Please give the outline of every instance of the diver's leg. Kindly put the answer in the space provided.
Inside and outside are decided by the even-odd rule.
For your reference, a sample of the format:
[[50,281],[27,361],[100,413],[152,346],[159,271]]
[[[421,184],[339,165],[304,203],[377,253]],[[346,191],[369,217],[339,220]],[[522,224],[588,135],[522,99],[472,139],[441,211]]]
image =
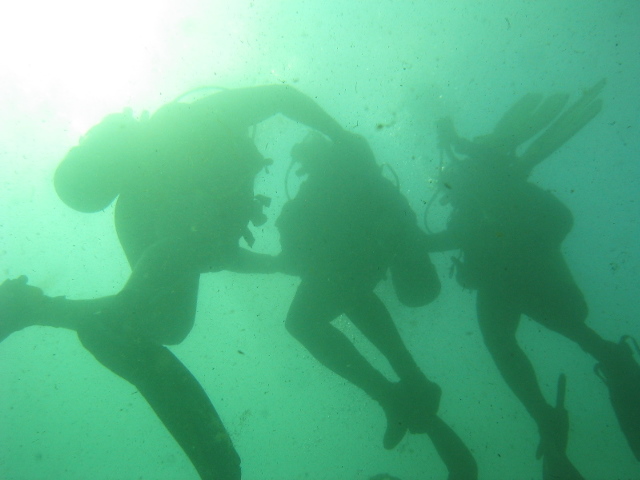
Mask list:
[[[566,336],[575,341],[587,352],[599,361],[594,370],[604,382],[609,391],[609,397],[620,427],[626,438],[628,444],[637,460],[640,461],[640,366],[634,356],[633,350],[628,341],[629,337],[623,336],[619,343],[610,342],[603,339],[594,331],[583,324],[580,326],[576,325],[567,332]],[[640,355],[640,350],[636,345],[637,355]]]
[[196,311],[199,277],[196,269],[199,259],[184,248],[185,242],[178,245],[172,239],[155,244],[142,255],[136,263],[131,276],[112,307],[101,312],[102,321],[86,323],[78,332],[85,347],[105,366],[137,387],[169,431],[189,457],[203,480],[240,480],[240,460],[211,402],[198,382],[170,351],[159,344],[180,343],[192,328]]
[[331,323],[341,312],[341,305],[335,294],[313,282],[303,280],[297,290],[287,315],[286,326],[289,333],[301,343],[320,363],[358,387],[376,399],[386,394],[389,388],[390,382],[379,372],[373,368],[341,331],[334,327]]
[[[620,394],[630,396],[630,402],[640,406],[640,368],[633,357],[633,352],[629,344],[624,341],[628,338],[623,336],[619,343],[606,340],[584,323],[587,313],[586,304],[581,308],[570,309],[564,308],[554,308],[553,298],[549,300],[543,307],[527,314],[535,320],[576,343],[586,352],[599,362],[598,367],[603,375],[608,379],[625,384],[628,391]],[[640,439],[640,408],[636,408],[636,417],[635,424],[638,428],[638,443]],[[640,442],[636,450],[636,455],[640,460]],[[569,305],[577,303],[569,301]]]
[[561,406],[554,408],[547,403],[540,389],[532,364],[517,343],[516,334],[520,316],[520,306],[513,301],[512,295],[504,291],[496,292],[480,290],[477,296],[477,311],[480,328],[486,345],[504,379],[537,424],[541,439],[537,454],[544,456],[543,469],[560,478],[571,480],[578,480],[582,477],[566,456],[566,439],[568,431],[568,418],[566,410]]
[[340,293],[326,283],[303,280],[299,286],[291,305],[287,316],[286,327],[290,334],[300,342],[323,365],[361,389],[382,406],[387,415],[388,425],[383,442],[385,447],[389,449],[395,447],[404,436],[407,427],[396,413],[396,404],[400,399],[398,389],[366,360],[342,332],[329,323],[341,313],[341,302]]
[[[75,301],[44,296],[40,290],[26,285],[26,278],[3,283],[0,293],[0,313],[10,318],[17,314],[31,318],[30,324],[50,325],[70,328],[77,331],[84,346],[105,366],[137,387],[191,460],[203,479],[235,480],[240,478],[238,457],[210,401],[197,381],[169,350],[154,343],[141,335],[150,327],[150,321],[133,325],[116,316],[128,309],[121,305],[113,309],[114,302],[103,299]],[[150,332],[150,337],[165,336],[167,340],[177,341],[193,320],[185,317],[194,314],[197,285],[197,275],[192,281],[190,302],[185,309],[185,298],[181,300],[174,294],[167,299],[170,306],[177,306],[176,316],[183,318],[175,326],[160,332]],[[131,319],[130,315],[144,316],[145,312],[130,304],[129,313],[122,316]],[[10,296],[10,304],[4,301]]]
[[139,258],[124,288],[117,294],[94,299],[67,299],[63,297],[51,297],[44,295],[41,289],[28,285],[26,277],[5,281],[0,287],[0,341],[15,331],[34,325],[64,328],[76,331],[88,324],[96,322],[114,321],[160,344],[176,344],[183,340],[192,327],[195,310],[193,302],[183,303],[184,292],[191,289],[198,259],[189,253],[179,239],[169,239],[153,245]]
[[[119,296],[117,306],[102,312],[100,320],[86,323],[77,331],[84,346],[106,367],[137,387],[169,431],[189,457],[202,478],[208,480],[238,480],[240,476],[240,460],[211,402],[198,382],[170,351],[158,343],[178,343],[186,336],[193,323],[197,301],[199,274],[193,272],[165,270],[168,264],[143,266],[144,257],[137,265],[133,275]],[[154,274],[164,277],[166,286],[158,285],[160,281]],[[120,320],[117,315],[123,315],[127,321]]]
[[517,306],[512,304],[508,295],[499,293],[480,290],[477,295],[477,314],[480,328],[485,344],[504,380],[521,402],[534,420],[540,425],[545,419],[551,410],[551,406],[547,403],[541,391],[532,365],[528,358],[517,343],[516,332],[519,324],[520,314]]
[[[40,290],[26,285],[26,278],[13,281],[0,291],[0,312],[5,311],[3,297],[10,297],[10,310],[28,316],[33,324],[66,327],[77,331],[84,345],[108,368],[137,386],[205,479],[239,479],[239,462],[231,444],[225,446],[228,440],[213,407],[195,378],[159,343],[179,343],[192,327],[195,310],[199,276],[187,262],[178,262],[179,256],[166,255],[170,250],[165,242],[141,257],[128,283],[118,295],[94,300],[71,300],[45,297]],[[8,289],[11,295],[4,295]]]
[[16,279],[6,280],[0,287],[0,343],[12,333],[31,326],[46,326],[76,330],[82,324],[95,321],[102,311],[113,303],[113,296],[89,300],[69,300],[64,297],[47,297],[40,288],[28,285],[26,276],[22,276]]
[[407,390],[407,394],[411,397],[412,413],[411,431],[415,433],[424,431],[424,419],[437,412],[442,391],[438,385],[428,380],[421,371],[405,345],[387,309],[378,297],[372,292],[366,292],[350,303],[346,309],[346,313],[354,324],[377,349],[385,356]]
[[527,314],[540,323],[573,341],[598,361],[596,371],[604,381],[609,390],[610,399],[620,426],[635,457],[640,461],[640,367],[634,358],[633,351],[625,337],[618,343],[607,341],[586,325],[585,321],[588,313],[587,305],[581,292],[573,280],[565,263],[561,258],[547,276],[547,282],[538,288],[536,298],[529,302]]
[[240,480],[240,459],[216,411],[204,390],[189,371],[168,349],[136,336],[132,336],[112,324],[95,322],[82,327],[78,333],[83,344],[102,364],[137,388],[187,455],[203,480]]
[[558,254],[545,270],[543,281],[536,282],[535,287],[526,302],[524,313],[539,323],[575,342],[586,352],[600,362],[605,362],[620,351],[620,346],[613,342],[605,340],[585,324],[588,313],[588,307],[583,295],[573,279],[564,259]]
[[477,464],[470,451],[464,443],[448,424],[436,415],[433,415],[428,422],[426,431],[433,443],[439,455],[445,464],[449,472],[448,480],[475,480],[478,476],[478,471]]
[[604,340],[592,330],[586,326],[585,322],[588,315],[588,307],[583,295],[574,280],[567,265],[560,252],[555,252],[545,259],[541,259],[538,268],[532,272],[530,280],[530,287],[523,298],[524,309],[523,313],[553,331],[559,333],[577,343],[584,350],[600,361],[616,344]]
[[388,310],[377,296],[372,291],[364,294],[347,306],[345,312],[353,323],[365,336],[388,360],[394,370],[401,379],[414,380],[423,375],[421,371],[405,345],[398,331]]
[[367,292],[351,303],[345,311],[350,319],[372,344],[385,356],[403,384],[408,400],[405,407],[405,415],[410,431],[414,433],[427,433],[449,471],[449,479],[472,480],[477,478],[477,465],[470,451],[453,430],[441,419],[436,415],[441,395],[441,388],[436,384],[429,381],[421,371],[405,345],[387,309],[377,295],[372,292]]

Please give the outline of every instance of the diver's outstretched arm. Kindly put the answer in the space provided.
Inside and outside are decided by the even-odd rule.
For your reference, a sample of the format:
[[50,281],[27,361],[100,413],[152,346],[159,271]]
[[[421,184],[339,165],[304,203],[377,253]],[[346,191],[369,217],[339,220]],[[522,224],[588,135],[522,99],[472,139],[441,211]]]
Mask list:
[[230,259],[228,263],[224,265],[224,269],[230,271],[238,273],[249,273],[266,274],[280,272],[281,270],[279,258],[272,255],[253,252],[244,248],[238,248],[235,256]]
[[280,113],[295,121],[302,123],[326,135],[334,141],[340,141],[345,130],[313,100],[296,89],[288,85],[266,85],[253,87],[225,90],[195,102],[194,106],[225,115],[224,123],[230,123],[241,129],[245,129]]
[[457,240],[455,235],[450,230],[446,230],[431,234],[424,234],[422,237],[421,242],[426,250],[429,252],[440,252],[458,249],[460,248],[459,242]]

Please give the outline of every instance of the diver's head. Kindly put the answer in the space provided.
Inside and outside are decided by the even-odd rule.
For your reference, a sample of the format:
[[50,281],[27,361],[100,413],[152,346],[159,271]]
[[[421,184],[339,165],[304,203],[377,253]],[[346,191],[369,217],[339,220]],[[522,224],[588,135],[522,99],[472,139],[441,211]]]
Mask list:
[[320,173],[330,167],[334,161],[337,161],[335,147],[331,141],[317,132],[311,130],[302,141],[292,147],[291,152],[292,161],[300,164],[298,175]]

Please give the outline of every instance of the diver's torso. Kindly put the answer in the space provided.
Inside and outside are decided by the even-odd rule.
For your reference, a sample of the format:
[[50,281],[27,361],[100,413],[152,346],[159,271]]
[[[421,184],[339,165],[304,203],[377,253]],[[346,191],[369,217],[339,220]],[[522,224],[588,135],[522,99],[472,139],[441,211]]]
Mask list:
[[153,225],[155,238],[179,236],[200,237],[204,245],[235,244],[243,234],[251,216],[253,201],[253,180],[264,161],[252,142],[243,132],[232,132],[219,121],[210,121],[206,124],[194,116],[192,110],[179,106],[168,112],[161,111],[149,120],[138,148],[137,163],[132,172],[130,180],[120,195],[130,203],[136,203],[140,215],[148,217]]
[[471,288],[484,283],[490,284],[531,281],[557,260],[561,243],[572,227],[572,216],[567,207],[551,194],[529,183],[523,183],[494,197],[490,203],[455,209],[451,216],[449,227],[463,253],[464,262],[460,265],[459,278],[462,283]]
[[396,196],[400,195],[396,188],[383,178],[362,178],[358,179],[329,177],[324,180],[308,180],[302,185],[296,198],[285,204],[276,223],[280,231],[282,253],[295,270],[303,277],[316,276],[347,284],[360,284],[369,289],[374,287],[384,276],[399,243],[404,219],[399,212]]

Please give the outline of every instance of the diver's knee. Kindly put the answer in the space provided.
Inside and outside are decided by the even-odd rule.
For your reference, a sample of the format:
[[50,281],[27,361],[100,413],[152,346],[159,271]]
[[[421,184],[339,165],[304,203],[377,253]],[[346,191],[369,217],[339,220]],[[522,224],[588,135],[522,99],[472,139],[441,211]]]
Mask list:
[[285,322],[285,327],[288,333],[295,338],[297,338],[303,334],[303,329],[302,324],[303,323],[296,319],[288,318]]
[[584,297],[580,296],[580,298],[575,301],[570,315],[572,319],[569,319],[577,324],[584,324],[588,316],[589,312],[588,305]]
[[163,325],[154,332],[146,332],[149,339],[155,343],[163,345],[177,345],[183,342],[191,331],[195,322],[195,316],[183,316],[185,317],[175,320],[171,320],[170,324]]
[[98,322],[78,328],[78,336],[83,346],[105,367],[142,390],[149,386],[149,382],[157,379],[156,370],[164,368],[167,363],[167,356],[171,355],[168,349],[145,338],[140,337],[133,333],[116,325]]
[[310,323],[301,318],[295,317],[288,317],[285,323],[285,327],[287,331],[290,335],[302,343],[313,336],[313,329],[310,324]]
[[117,326],[111,323],[101,320],[97,320],[93,322],[88,322],[80,326],[76,329],[78,337],[84,347],[91,351],[99,347],[113,343],[120,343],[124,341],[125,333]]
[[154,306],[141,306],[137,306],[125,315],[120,323],[119,330],[127,335],[134,336],[159,345],[177,345],[184,341],[193,328],[195,321],[195,308],[187,310],[176,308],[154,308]]
[[135,374],[131,373],[132,368],[131,366],[136,364],[134,353],[137,347],[136,343],[127,338],[126,333],[117,329],[114,325],[96,321],[85,325],[77,329],[77,335],[84,348],[92,354],[97,361],[118,375],[131,381],[135,384]]
[[500,333],[494,334],[483,332],[483,342],[493,358],[501,358],[508,359],[509,357],[513,357],[514,353],[520,349],[514,336],[507,335]]

